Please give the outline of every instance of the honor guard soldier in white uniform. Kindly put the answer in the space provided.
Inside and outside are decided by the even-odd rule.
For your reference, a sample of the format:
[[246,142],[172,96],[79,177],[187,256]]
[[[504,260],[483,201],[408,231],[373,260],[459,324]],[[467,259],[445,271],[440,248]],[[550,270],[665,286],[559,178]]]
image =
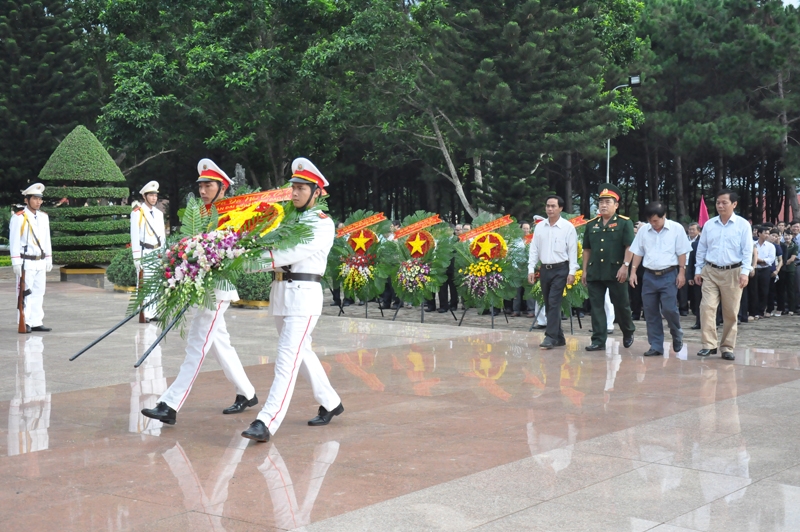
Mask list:
[[[233,405],[223,410],[223,414],[239,413],[258,403],[254,388],[247,376],[235,349],[230,342],[230,336],[227,330],[224,315],[231,302],[239,300],[237,291],[215,289],[216,306],[212,311],[202,306],[195,309],[187,337],[186,356],[178,375],[166,392],[161,395],[155,408],[143,409],[142,415],[173,426],[176,422],[176,413],[183,405],[199,373],[206,355],[210,350],[214,353],[226,377],[236,387],[236,397]],[[199,194],[208,209],[219,199],[223,198],[225,190],[234,183],[211,159],[202,159],[198,164],[198,180]]]
[[312,426],[326,425],[334,417],[344,411],[340,398],[331,385],[324,369],[312,347],[311,335],[322,311],[323,295],[320,280],[326,269],[327,258],[335,237],[334,222],[323,212],[311,209],[328,182],[322,174],[307,158],[297,158],[292,163],[292,202],[298,210],[303,211],[302,220],[310,225],[313,231],[313,240],[286,250],[268,250],[263,255],[272,259],[269,269],[275,271],[271,292],[270,311],[274,317],[278,333],[277,354],[273,381],[267,401],[256,419],[241,436],[261,442],[268,441],[271,434],[275,434],[286,414],[299,372],[311,383],[314,396],[320,405],[317,416],[307,423]]
[[[135,267],[138,275],[142,270],[141,261],[143,257],[156,251],[164,245],[166,239],[163,213],[155,207],[158,200],[159,184],[155,181],[150,181],[140,191],[144,202],[134,207],[131,214],[130,222],[131,248]],[[149,321],[155,318],[155,304],[144,308],[144,319]]]
[[[43,325],[43,298],[45,291],[46,273],[52,271],[52,250],[50,238],[49,216],[41,211],[42,199],[45,188],[44,184],[36,183],[22,191],[26,207],[11,217],[9,228],[10,251],[12,267],[16,277],[17,289],[30,290],[25,299],[25,320],[26,332],[36,331],[43,332],[53,330]],[[25,269],[25,287],[20,287],[20,278]]]

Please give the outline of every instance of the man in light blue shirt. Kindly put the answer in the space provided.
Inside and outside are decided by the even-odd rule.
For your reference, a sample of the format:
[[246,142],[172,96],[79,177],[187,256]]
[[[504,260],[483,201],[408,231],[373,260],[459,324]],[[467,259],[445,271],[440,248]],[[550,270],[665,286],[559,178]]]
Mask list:
[[[697,354],[702,357],[717,353],[719,347],[725,360],[734,360],[734,351],[738,327],[737,316],[743,289],[748,285],[753,249],[752,231],[749,222],[733,213],[738,204],[738,193],[728,189],[718,191],[716,198],[716,208],[719,215],[710,219],[704,226],[699,241],[696,256],[696,268],[695,283],[702,287],[701,313],[702,339],[702,348]],[[723,319],[723,331],[721,344],[719,343],[715,325],[717,307],[721,304]]]
[[631,287],[635,287],[638,282],[636,271],[641,264],[644,270],[642,281],[642,301],[647,327],[647,332],[650,348],[643,356],[664,356],[664,332],[662,316],[666,319],[671,333],[673,350],[677,353],[683,349],[683,332],[681,328],[677,297],[678,291],[686,283],[685,272],[687,256],[692,248],[683,228],[679,223],[666,219],[666,207],[659,200],[646,205],[644,212],[648,222],[638,230],[630,249],[633,254],[632,268],[629,280]]

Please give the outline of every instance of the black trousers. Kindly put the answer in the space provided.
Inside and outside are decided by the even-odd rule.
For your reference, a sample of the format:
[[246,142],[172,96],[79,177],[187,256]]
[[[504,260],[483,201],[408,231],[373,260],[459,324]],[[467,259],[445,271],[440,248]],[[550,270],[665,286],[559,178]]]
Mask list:
[[692,313],[696,316],[696,322],[700,324],[700,311],[699,313],[700,302],[702,298],[702,287],[695,284],[690,286],[689,285],[690,300],[690,304]]
[[637,287],[631,287],[628,285],[629,298],[631,311],[634,319],[639,319],[643,311],[642,291],[643,273],[644,268],[639,268],[636,273],[637,277]]
[[677,296],[678,303],[678,307],[680,312],[689,312],[689,288],[688,284],[684,284],[682,288],[678,289]]
[[540,282],[545,308],[547,323],[545,334],[546,338],[554,342],[558,342],[565,339],[561,325],[561,305],[563,298],[563,294],[569,272],[569,264],[565,263],[549,269],[543,265],[540,271]]
[[453,258],[446,272],[447,278],[446,282],[441,287],[439,293],[439,304],[440,308],[457,310],[458,306],[458,295],[454,279],[455,273],[455,259]]
[[604,307],[606,289],[608,290],[611,301],[614,307],[616,321],[620,327],[624,337],[632,336],[635,331],[635,326],[633,322],[627,289],[628,283],[620,283],[615,280],[602,281],[588,281],[587,285],[591,307],[591,314],[593,334],[591,338],[593,344],[605,345],[607,338],[607,319]]
[[755,292],[755,301],[750,301],[751,315],[758,316],[763,316],[768,305],[769,291],[770,290],[771,274],[770,268],[757,268],[755,276],[751,280],[754,284],[754,290],[748,295],[752,296]]
[[787,272],[782,272],[782,277],[784,281],[783,289],[781,291],[785,297],[785,306],[778,309],[782,311],[786,310],[790,312],[795,312],[796,301],[795,292],[796,288],[795,283],[796,279],[795,275],[795,271],[789,271]]

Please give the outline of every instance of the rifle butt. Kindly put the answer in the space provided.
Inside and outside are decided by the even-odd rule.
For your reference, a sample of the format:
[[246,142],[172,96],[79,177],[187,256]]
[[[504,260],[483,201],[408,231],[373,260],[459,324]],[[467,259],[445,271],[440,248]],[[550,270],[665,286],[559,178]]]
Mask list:
[[[138,282],[139,280],[138,289],[140,290],[142,289],[144,277],[143,269],[140,269],[138,275]],[[139,323],[146,323],[147,319],[146,321],[144,310],[145,307],[143,306],[139,313],[139,317],[138,319]]]
[[27,330],[24,309],[25,273],[24,266],[19,280],[19,288],[17,305],[18,313],[18,333],[22,334],[26,334]]

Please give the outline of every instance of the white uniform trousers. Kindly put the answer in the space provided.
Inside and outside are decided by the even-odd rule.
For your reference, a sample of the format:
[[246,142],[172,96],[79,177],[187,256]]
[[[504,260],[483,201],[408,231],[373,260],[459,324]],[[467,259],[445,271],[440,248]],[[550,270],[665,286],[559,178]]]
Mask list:
[[210,350],[214,353],[227,378],[236,387],[236,393],[252,400],[255,390],[247,377],[235,348],[231,345],[224,318],[224,314],[231,302],[219,299],[214,310],[210,310],[203,307],[195,309],[187,338],[186,356],[178,375],[166,392],[159,398],[159,402],[163,402],[177,411],[182,407],[199,373],[206,355]]
[[[42,326],[44,314],[43,309],[43,299],[45,291],[46,279],[46,271],[43,269],[25,269],[25,280],[26,288],[31,290],[31,294],[25,297],[25,323],[31,327]],[[16,286],[15,297],[18,297],[19,284],[19,276],[16,279]],[[17,320],[20,318],[17,313]]]
[[271,435],[275,434],[286,414],[295,386],[298,372],[302,373],[305,379],[311,384],[313,395],[317,402],[329,411],[335,409],[342,401],[331,385],[326,373],[312,347],[311,334],[320,316],[274,316],[278,333],[277,357],[275,364],[275,374],[268,398],[257,418],[264,422]]
[[[152,304],[144,309],[144,315],[145,319],[150,320],[156,316],[157,304]],[[142,250],[143,256],[146,256],[152,253],[155,253],[159,251],[158,249],[151,250],[147,249]],[[149,279],[152,274],[145,269],[143,278]],[[153,298],[149,298],[144,301],[144,304],[150,303]],[[138,274],[137,275],[137,288],[139,283]]]

